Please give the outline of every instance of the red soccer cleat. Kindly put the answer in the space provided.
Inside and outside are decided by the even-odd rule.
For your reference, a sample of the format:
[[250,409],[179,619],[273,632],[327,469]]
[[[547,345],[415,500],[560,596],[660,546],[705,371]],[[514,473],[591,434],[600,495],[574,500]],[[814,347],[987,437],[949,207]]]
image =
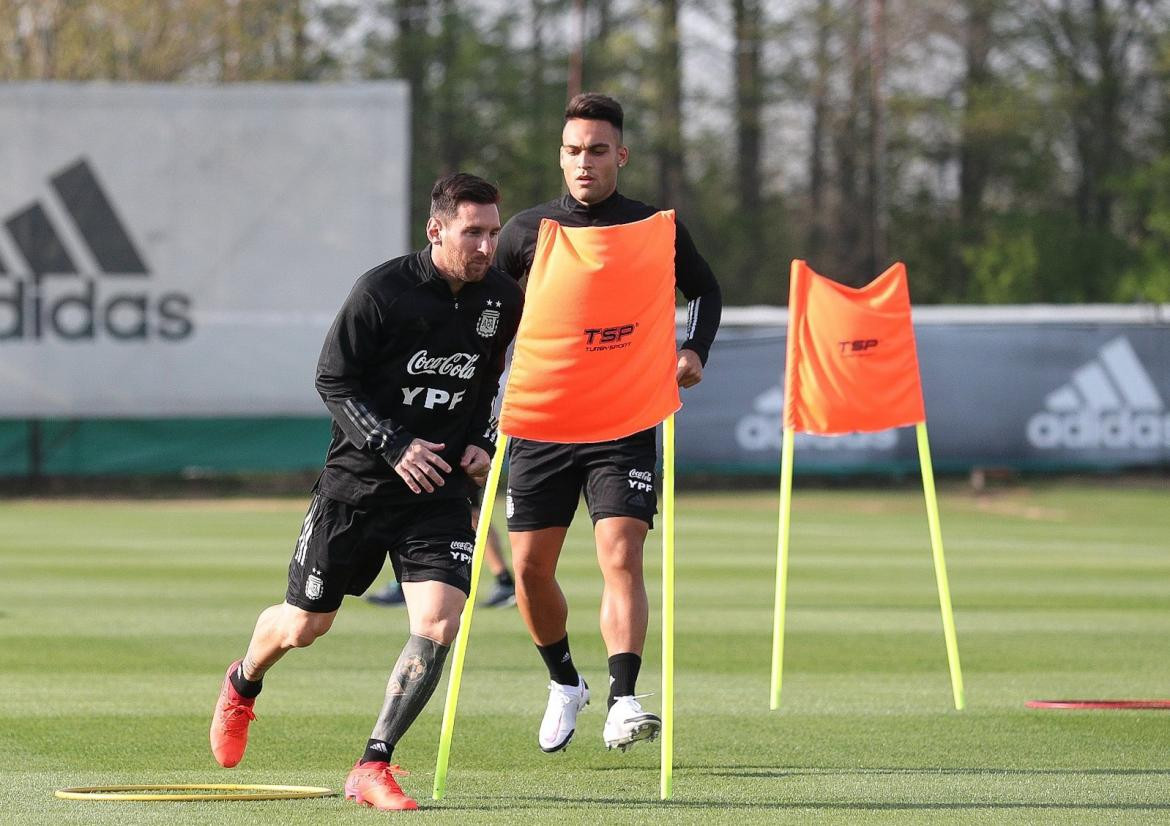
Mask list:
[[418,806],[416,801],[404,793],[394,778],[397,775],[404,776],[410,773],[396,765],[391,765],[383,761],[369,762],[363,764],[359,761],[348,775],[345,784],[345,798],[383,811],[398,810],[417,810]]
[[[235,689],[227,675],[225,676],[213,716],[210,732],[210,739],[213,755],[220,765],[227,768],[235,767],[243,758],[247,743],[249,723],[255,719],[253,708],[255,698],[243,698]],[[228,675],[240,665],[238,660],[229,665]]]

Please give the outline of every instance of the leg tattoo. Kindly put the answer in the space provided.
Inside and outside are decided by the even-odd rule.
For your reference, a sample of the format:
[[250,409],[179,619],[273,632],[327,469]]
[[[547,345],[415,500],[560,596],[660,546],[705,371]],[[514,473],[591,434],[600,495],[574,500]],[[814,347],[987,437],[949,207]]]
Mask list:
[[241,676],[250,681],[257,682],[261,682],[268,668],[260,668],[255,662],[250,654],[246,653],[242,661],[242,667]]
[[415,720],[430,698],[438,684],[449,647],[428,638],[412,634],[403,648],[387,684],[385,701],[370,738],[382,741],[393,747]]

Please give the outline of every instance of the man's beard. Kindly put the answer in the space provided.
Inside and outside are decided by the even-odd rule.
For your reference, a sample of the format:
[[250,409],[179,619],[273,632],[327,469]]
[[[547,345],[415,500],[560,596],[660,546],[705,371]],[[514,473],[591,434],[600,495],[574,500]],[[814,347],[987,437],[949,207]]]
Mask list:
[[485,276],[488,266],[487,262],[475,259],[468,259],[463,262],[460,270],[459,279],[465,281],[479,281]]

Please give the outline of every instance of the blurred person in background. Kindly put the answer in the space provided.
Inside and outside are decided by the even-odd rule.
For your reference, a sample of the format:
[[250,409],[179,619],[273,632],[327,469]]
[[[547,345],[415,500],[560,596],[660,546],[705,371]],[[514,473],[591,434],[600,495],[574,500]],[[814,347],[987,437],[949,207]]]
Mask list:
[[[504,558],[498,533],[493,526],[489,526],[484,561],[496,580],[496,584],[481,604],[488,607],[508,607],[516,604],[515,582]],[[395,580],[389,580],[382,589],[365,594],[364,600],[374,604],[391,606],[405,604],[405,598],[400,584]],[[472,509],[473,531],[477,529],[483,492],[481,488],[474,496]]]

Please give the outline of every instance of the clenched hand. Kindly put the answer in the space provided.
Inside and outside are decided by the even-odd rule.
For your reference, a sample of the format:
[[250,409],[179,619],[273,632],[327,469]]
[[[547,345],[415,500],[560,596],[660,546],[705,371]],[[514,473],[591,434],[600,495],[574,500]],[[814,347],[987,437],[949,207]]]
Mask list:
[[681,349],[679,353],[676,375],[677,382],[681,388],[688,388],[698,384],[702,380],[703,366],[698,354],[688,349]]
[[486,451],[476,445],[467,445],[460,462],[460,466],[471,478],[477,486],[484,487],[492,460]]

